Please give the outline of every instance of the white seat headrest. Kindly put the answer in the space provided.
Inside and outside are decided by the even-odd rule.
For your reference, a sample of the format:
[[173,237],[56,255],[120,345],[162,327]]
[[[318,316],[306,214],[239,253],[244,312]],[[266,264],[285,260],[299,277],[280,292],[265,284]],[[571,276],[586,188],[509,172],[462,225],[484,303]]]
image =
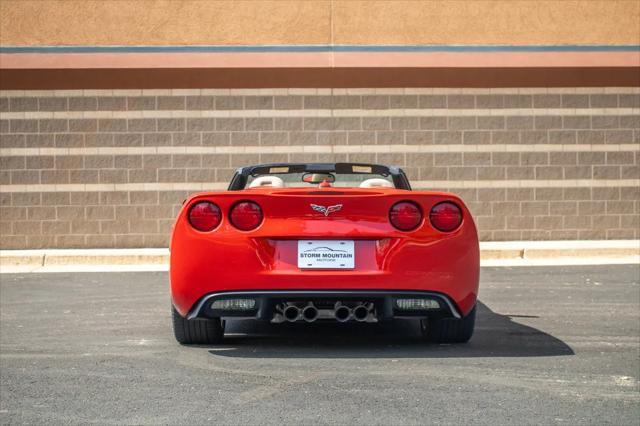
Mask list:
[[374,188],[379,187],[392,188],[394,187],[392,183],[387,180],[379,178],[372,178],[370,179],[364,180],[364,181],[360,183],[359,187],[362,188]]
[[265,187],[282,188],[284,187],[284,181],[280,177],[274,176],[262,176],[255,179],[250,183],[249,188]]

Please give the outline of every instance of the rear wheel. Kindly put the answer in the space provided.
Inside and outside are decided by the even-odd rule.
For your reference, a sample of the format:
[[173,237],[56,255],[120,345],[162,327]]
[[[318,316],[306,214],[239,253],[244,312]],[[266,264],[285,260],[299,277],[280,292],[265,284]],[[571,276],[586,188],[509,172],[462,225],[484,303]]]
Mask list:
[[183,317],[172,306],[172,314],[174,334],[177,341],[181,344],[216,344],[222,341],[224,333],[224,325],[220,318],[210,319],[197,319],[189,320]]
[[464,343],[470,340],[474,331],[476,312],[476,306],[462,319],[448,318],[429,320],[421,320],[421,329],[424,337],[429,341],[439,343]]

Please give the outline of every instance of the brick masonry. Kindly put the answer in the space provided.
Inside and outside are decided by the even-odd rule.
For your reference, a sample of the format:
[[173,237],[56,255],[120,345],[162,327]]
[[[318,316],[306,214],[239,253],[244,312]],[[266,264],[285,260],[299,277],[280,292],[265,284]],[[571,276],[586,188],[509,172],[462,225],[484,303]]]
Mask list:
[[171,225],[183,199],[193,191],[224,188],[236,167],[255,163],[289,161],[348,161],[393,164],[404,168],[417,189],[449,190],[460,194],[474,213],[482,240],[640,239],[640,90],[636,88],[577,88],[567,89],[335,89],[169,90],[0,92],[0,247],[4,249],[102,247],[167,247]]

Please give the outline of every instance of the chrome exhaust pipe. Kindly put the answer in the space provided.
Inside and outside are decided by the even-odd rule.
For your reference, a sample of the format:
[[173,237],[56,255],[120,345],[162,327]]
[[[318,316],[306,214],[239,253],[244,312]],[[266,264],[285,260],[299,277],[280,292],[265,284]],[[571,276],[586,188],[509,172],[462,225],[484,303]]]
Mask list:
[[283,314],[284,318],[289,322],[293,322],[297,321],[300,315],[300,310],[297,306],[293,305],[289,305],[284,309]]
[[359,305],[353,309],[353,316],[356,321],[363,322],[367,320],[369,313],[369,309],[364,304],[360,304],[362,305]]
[[348,307],[344,305],[340,305],[336,304],[337,305],[334,309],[334,316],[338,322],[345,322],[349,320],[351,316],[351,309]]
[[311,304],[307,306],[302,310],[302,318],[307,322],[311,322],[315,321],[318,317],[319,316],[319,312],[317,308]]

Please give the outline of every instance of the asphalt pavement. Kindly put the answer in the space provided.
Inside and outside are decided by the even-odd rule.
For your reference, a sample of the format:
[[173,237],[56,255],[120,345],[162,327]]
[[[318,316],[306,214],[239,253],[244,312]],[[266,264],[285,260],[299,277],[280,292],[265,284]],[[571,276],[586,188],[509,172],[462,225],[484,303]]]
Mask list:
[[417,323],[402,320],[386,324],[272,324],[244,321],[228,322],[226,342],[217,346],[186,347],[177,344],[172,335],[169,311],[168,279],[167,272],[0,274],[0,423],[95,424],[487,424],[593,424],[638,425],[640,417],[640,267],[636,265],[483,268],[476,333],[468,345],[430,345],[420,340]]

